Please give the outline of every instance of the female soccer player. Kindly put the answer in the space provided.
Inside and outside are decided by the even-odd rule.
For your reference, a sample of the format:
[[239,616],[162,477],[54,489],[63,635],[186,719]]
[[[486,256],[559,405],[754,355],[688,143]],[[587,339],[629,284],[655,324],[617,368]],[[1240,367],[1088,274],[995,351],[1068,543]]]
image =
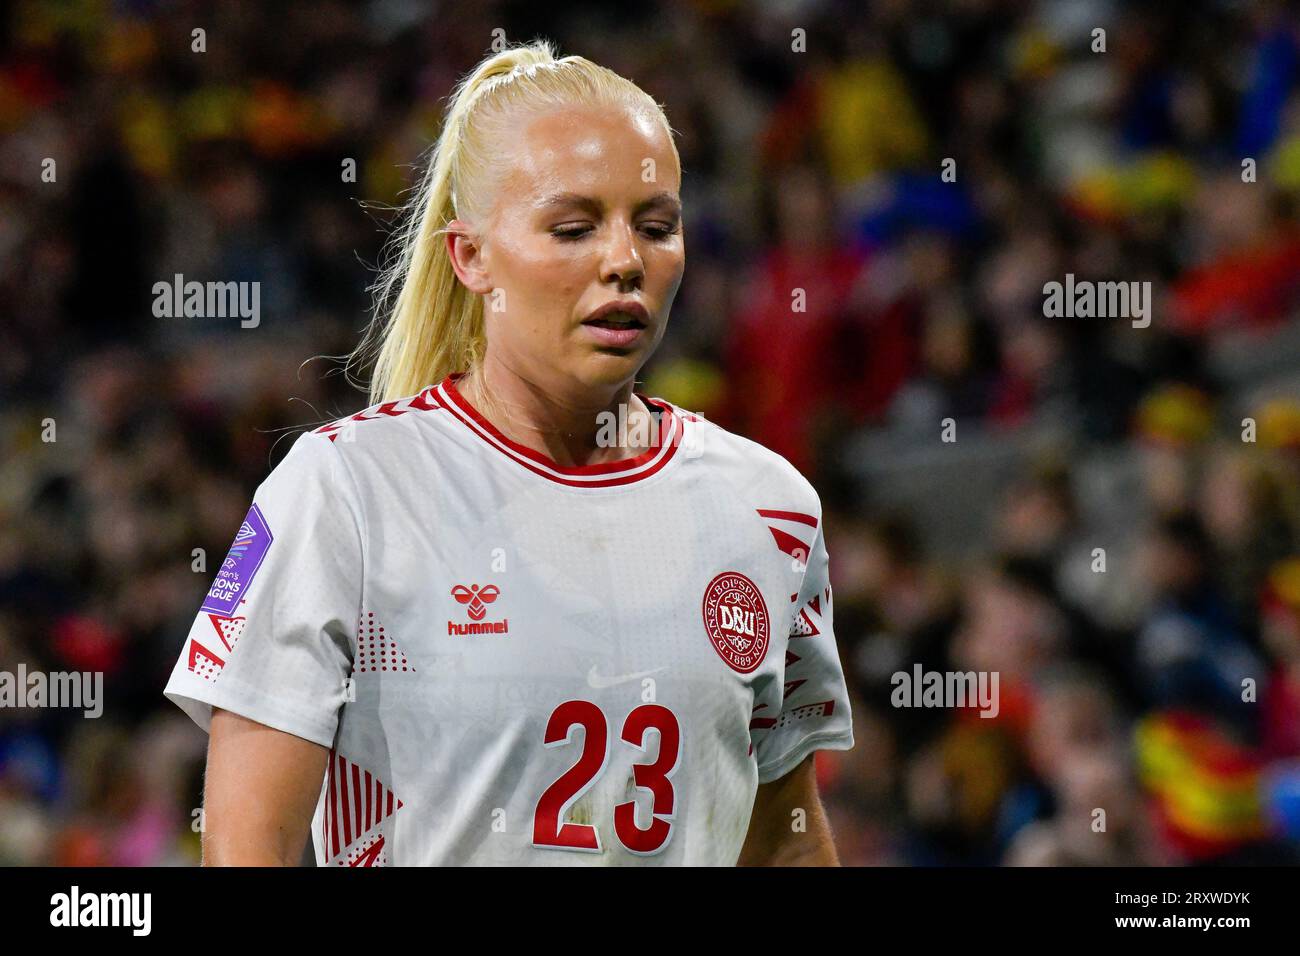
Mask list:
[[489,56],[458,87],[396,256],[382,278],[371,408],[301,436],[262,485],[189,634],[165,693],[210,733],[205,792],[204,860],[211,864],[297,864],[310,826],[318,864],[833,864],[837,860],[813,780],[812,751],[852,747],[850,711],[834,639],[820,499],[785,459],[633,386],[663,334],[684,267],[679,156],[662,109],[633,83],[580,57],[557,58],[543,42]]

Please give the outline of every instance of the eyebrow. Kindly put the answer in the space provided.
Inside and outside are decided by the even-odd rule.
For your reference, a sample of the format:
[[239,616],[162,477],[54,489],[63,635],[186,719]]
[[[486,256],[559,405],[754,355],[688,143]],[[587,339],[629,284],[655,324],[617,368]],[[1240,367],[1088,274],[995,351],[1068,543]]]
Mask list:
[[[599,217],[603,210],[602,204],[594,198],[570,192],[562,192],[546,197],[535,204],[535,209],[546,210],[564,207],[575,207]],[[667,207],[673,214],[680,215],[682,204],[676,196],[666,191],[661,191],[638,203],[634,208],[634,214],[638,214],[652,207],[661,206]]]

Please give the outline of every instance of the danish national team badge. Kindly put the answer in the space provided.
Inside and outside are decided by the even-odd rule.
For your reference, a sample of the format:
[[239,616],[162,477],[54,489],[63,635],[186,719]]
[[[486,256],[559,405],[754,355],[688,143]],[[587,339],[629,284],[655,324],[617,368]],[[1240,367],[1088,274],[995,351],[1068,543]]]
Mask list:
[[731,668],[742,674],[752,673],[765,658],[769,642],[769,617],[762,594],[754,583],[744,575],[737,572],[722,572],[711,581],[705,591],[703,603],[704,626],[716,651]]
[[202,605],[202,611],[228,617],[233,614],[240,600],[244,597],[264,559],[273,538],[259,507],[255,503],[250,509]]

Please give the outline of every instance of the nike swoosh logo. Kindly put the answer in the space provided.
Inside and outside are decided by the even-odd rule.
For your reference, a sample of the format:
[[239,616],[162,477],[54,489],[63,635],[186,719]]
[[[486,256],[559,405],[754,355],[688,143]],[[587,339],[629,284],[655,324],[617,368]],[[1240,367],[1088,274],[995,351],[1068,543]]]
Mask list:
[[587,675],[587,681],[590,687],[597,689],[605,688],[646,677],[667,669],[663,667],[643,671],[611,677],[602,677],[597,673],[597,668],[594,664]]

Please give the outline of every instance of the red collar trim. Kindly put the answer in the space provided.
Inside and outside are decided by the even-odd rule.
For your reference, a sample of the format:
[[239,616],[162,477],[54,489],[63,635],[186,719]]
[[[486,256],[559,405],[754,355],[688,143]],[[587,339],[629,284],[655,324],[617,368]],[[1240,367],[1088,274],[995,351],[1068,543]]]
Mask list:
[[466,373],[458,372],[447,376],[436,388],[437,393],[453,416],[491,446],[533,472],[558,483],[574,487],[594,488],[628,484],[645,479],[661,470],[674,456],[681,442],[683,424],[669,403],[635,392],[649,407],[658,408],[662,413],[653,446],[633,457],[618,461],[582,466],[562,466],[546,455],[509,439],[475,409],[458,391],[455,383]]

